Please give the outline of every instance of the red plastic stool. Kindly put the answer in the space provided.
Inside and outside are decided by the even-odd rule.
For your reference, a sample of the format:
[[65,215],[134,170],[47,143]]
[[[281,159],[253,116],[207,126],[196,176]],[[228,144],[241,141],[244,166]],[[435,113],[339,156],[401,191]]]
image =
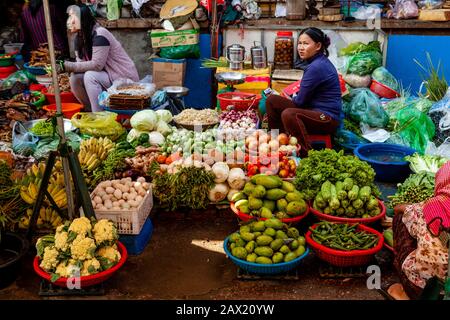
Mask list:
[[320,144],[325,146],[325,148],[327,148],[331,149],[332,147],[331,135],[327,134],[329,135],[308,135],[310,144],[313,145],[315,145]]

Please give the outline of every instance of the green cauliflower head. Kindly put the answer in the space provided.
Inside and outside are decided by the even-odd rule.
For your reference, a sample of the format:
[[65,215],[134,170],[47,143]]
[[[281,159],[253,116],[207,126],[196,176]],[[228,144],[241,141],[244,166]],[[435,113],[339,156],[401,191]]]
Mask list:
[[91,238],[78,235],[73,241],[70,247],[71,252],[72,256],[73,259],[82,261],[93,258],[96,248],[95,241]]
[[44,250],[43,258],[40,264],[41,268],[48,272],[52,272],[57,266],[59,261],[58,260],[59,251],[54,247],[56,246],[46,246]]
[[94,226],[93,231],[93,235],[97,245],[108,244],[106,245],[111,245],[115,243],[118,239],[118,235],[117,230],[113,222],[106,219],[100,219]]

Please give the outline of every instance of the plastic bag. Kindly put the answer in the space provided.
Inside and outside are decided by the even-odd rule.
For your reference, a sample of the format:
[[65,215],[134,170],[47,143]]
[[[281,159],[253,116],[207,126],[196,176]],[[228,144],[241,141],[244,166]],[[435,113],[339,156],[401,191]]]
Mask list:
[[398,111],[397,118],[400,128],[399,126],[398,134],[409,143],[410,147],[413,148],[422,154],[425,152],[428,142],[432,140],[435,134],[435,126],[430,118],[426,114],[421,112],[412,106]]
[[374,19],[378,17],[381,17],[381,10],[378,6],[372,5],[368,5],[370,6],[362,6],[358,8],[356,12],[351,13],[351,16],[358,20],[363,20]]
[[200,58],[200,48],[198,44],[195,44],[191,45],[185,45],[170,47],[164,47],[160,48],[160,51],[159,56],[162,58],[172,59],[195,58],[197,59]]
[[440,9],[443,7],[444,3],[444,1],[434,0],[422,0],[418,2],[418,7],[421,9],[431,10],[436,9]]
[[25,70],[20,70],[16,72],[7,77],[2,84],[2,89],[11,89],[16,82],[19,82],[28,85],[33,82],[36,82],[36,79],[34,75]]
[[382,67],[377,67],[372,73],[372,78],[378,82],[387,86],[395,91],[399,91],[399,85],[397,80],[396,79],[386,68]]
[[382,65],[382,60],[383,58],[380,52],[376,51],[369,51],[367,52],[363,52],[356,54],[350,58],[348,62],[347,73],[354,74],[362,76],[371,74],[374,70]]
[[29,156],[33,154],[36,148],[37,143],[40,139],[35,135],[28,131],[20,121],[16,121],[12,134],[12,144],[14,152],[15,153],[25,156]]
[[413,101],[413,103],[415,108],[424,113],[428,113],[431,108],[433,104],[434,103],[430,100],[426,98],[418,98]]
[[396,0],[395,5],[392,9],[392,5],[390,10],[388,11],[387,16],[388,18],[403,19],[415,18],[419,16],[419,11],[418,7],[415,2],[416,1],[410,0]]
[[101,112],[83,113],[81,112],[77,113],[72,117],[71,121],[74,126],[80,129],[80,133],[98,137],[107,137],[113,141],[117,140],[125,131],[121,124],[116,121],[117,115],[116,113],[105,111]]
[[122,5],[123,5],[123,1],[121,0],[107,0],[107,19],[110,20],[116,20],[120,18]]
[[[58,147],[60,140],[59,136],[54,136],[56,137],[52,137],[41,139],[39,141],[33,155],[38,160],[42,159],[46,159],[51,151],[56,151]],[[68,144],[72,149],[73,151],[78,152],[79,150],[82,139],[75,133],[70,131],[65,133],[66,139]]]
[[344,74],[343,77],[344,81],[352,87],[354,88],[369,87],[371,82],[371,75],[361,76],[353,74]]
[[157,110],[167,110],[171,112],[174,116],[180,113],[184,109],[184,105],[180,101],[179,99],[174,99],[167,95],[166,91],[162,90],[157,90],[159,91],[156,91],[152,98],[152,109],[156,111]]
[[389,119],[388,115],[382,107],[380,101],[376,95],[368,89],[364,88],[359,88],[351,91],[350,96],[351,100],[349,103],[345,104],[345,108],[344,112],[352,119],[358,122],[362,122],[367,124],[372,127],[378,127],[382,128],[385,127]]
[[434,155],[444,157],[450,159],[450,137],[447,137],[442,144],[441,143],[439,147],[436,147],[435,143],[431,142],[429,142],[426,149],[425,154]]
[[381,45],[379,41],[372,41],[367,44],[365,44],[361,42],[354,42],[350,44],[346,47],[339,50],[339,55],[342,56],[352,56],[359,53],[365,52],[376,51],[381,53]]
[[369,141],[359,136],[353,132],[342,128],[337,130],[334,136],[334,142],[346,149],[353,150],[359,146],[360,144],[364,144],[369,143]]

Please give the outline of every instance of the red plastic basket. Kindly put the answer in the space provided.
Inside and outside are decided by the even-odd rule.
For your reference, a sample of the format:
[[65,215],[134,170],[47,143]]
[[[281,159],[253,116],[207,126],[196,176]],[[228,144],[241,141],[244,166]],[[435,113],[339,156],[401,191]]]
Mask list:
[[[244,221],[248,221],[254,219],[262,220],[263,221],[267,220],[267,218],[264,218],[252,216],[241,212],[236,208],[234,203],[232,202],[231,201],[230,206],[230,207],[233,212],[240,220]],[[287,218],[282,219],[280,220],[284,223],[291,223],[295,224],[300,222],[302,220],[309,214],[310,208],[307,204],[307,209],[305,213],[303,215],[295,217],[296,218]]]
[[370,88],[370,90],[379,96],[383,98],[392,99],[398,97],[400,97],[399,93],[385,85],[375,80],[372,80]]
[[[125,246],[121,243],[117,241],[118,250],[121,254],[121,258],[118,263],[111,268],[102,272],[93,275],[85,276],[80,277],[80,286],[85,287],[92,286],[103,282],[110,278],[115,272],[121,268],[127,259],[128,255]],[[39,256],[35,256],[33,263],[33,267],[36,273],[41,277],[50,282],[51,280],[51,275],[40,268],[39,263]],[[67,282],[68,278],[60,278],[51,284],[53,284],[62,287],[67,287]]]
[[[79,103],[79,102],[72,92],[60,92],[61,102],[64,103]],[[55,95],[51,93],[48,93],[46,88],[41,91],[45,96],[47,100],[48,104],[55,104],[56,102]]]
[[[378,237],[378,244],[373,248],[366,250],[343,251],[330,248],[320,244],[313,240],[311,236],[312,233],[310,229],[305,235],[306,241],[313,249],[316,255],[322,260],[327,262],[332,265],[340,267],[363,266],[369,264],[373,258],[374,255],[382,249],[384,242],[384,238],[382,234],[375,230],[364,225],[359,224],[356,230],[363,230],[370,233],[376,234]],[[314,229],[319,225],[317,224],[310,227]]]
[[378,199],[379,206],[381,210],[380,214],[376,216],[368,218],[348,218],[335,216],[323,213],[311,207],[311,211],[319,220],[323,220],[333,222],[348,223],[352,223],[371,224],[381,219],[385,216],[386,212],[386,208],[384,204],[381,200]]
[[221,110],[226,110],[230,106],[234,106],[234,109],[244,111],[251,108],[256,109],[258,108],[259,102],[262,98],[261,95],[242,92],[228,92],[222,93],[217,95],[217,100],[218,98]]

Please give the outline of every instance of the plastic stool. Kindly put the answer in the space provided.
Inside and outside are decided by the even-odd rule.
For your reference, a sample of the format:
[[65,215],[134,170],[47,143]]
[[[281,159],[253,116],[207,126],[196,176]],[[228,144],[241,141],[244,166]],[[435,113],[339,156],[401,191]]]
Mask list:
[[327,134],[329,135],[308,135],[309,139],[309,141],[314,149],[315,149],[314,146],[321,146],[318,148],[323,148],[323,147],[331,149],[332,147],[331,135]]

